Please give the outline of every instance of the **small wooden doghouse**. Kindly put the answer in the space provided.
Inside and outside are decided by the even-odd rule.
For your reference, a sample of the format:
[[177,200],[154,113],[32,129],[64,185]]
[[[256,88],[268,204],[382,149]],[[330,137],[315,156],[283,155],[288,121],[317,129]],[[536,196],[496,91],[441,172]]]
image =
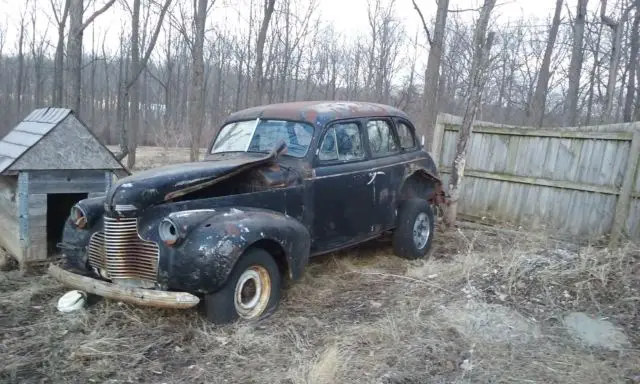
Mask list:
[[30,265],[46,262],[49,254],[56,254],[56,245],[61,238],[63,226],[73,204],[82,199],[106,193],[115,178],[129,173],[116,158],[78,118],[72,110],[59,108],[44,108],[34,110],[0,141],[0,245],[25,269]]

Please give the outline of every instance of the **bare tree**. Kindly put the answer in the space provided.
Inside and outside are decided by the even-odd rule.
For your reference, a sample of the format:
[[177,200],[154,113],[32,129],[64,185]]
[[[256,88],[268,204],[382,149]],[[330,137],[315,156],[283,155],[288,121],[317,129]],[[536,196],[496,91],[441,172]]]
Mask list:
[[64,62],[64,33],[70,5],[70,0],[63,0],[63,9],[60,15],[58,12],[58,8],[55,3],[51,0],[51,4],[58,31],[58,37],[55,54],[54,67],[53,90],[53,104],[57,106],[61,106],[63,102],[63,98],[64,88],[63,84]]
[[35,107],[41,107],[43,103],[43,78],[45,55],[45,46],[47,42],[46,36],[47,34],[48,26],[38,41],[36,36],[37,14],[38,12],[35,0],[32,4],[31,20],[32,24],[31,53],[33,65],[34,80],[33,103]]
[[577,124],[578,109],[578,99],[583,60],[583,45],[586,11],[588,0],[578,0],[577,11],[573,27],[573,38],[572,51],[568,76],[568,87],[565,105],[565,125],[574,126]]
[[414,0],[412,0],[413,5],[419,16],[430,47],[425,75],[423,98],[424,110],[423,114],[424,118],[424,128],[423,133],[427,144],[433,140],[435,124],[437,120],[438,109],[440,69],[448,10],[449,0],[442,0],[438,1],[438,5],[434,29],[433,38],[432,38],[422,13]]
[[640,3],[638,3],[636,9],[630,37],[630,51],[627,68],[628,72],[627,90],[624,105],[623,118],[625,122],[630,122],[633,118],[633,109],[636,84],[635,82],[636,72],[640,73],[637,63],[639,57],[638,57],[640,33]]
[[24,87],[24,77],[25,63],[24,46],[26,15],[26,5],[25,8],[21,13],[18,40],[18,72],[16,82],[16,88],[15,92],[16,98],[16,119],[22,118],[22,99]]
[[256,44],[256,60],[254,72],[255,91],[254,98],[254,105],[260,104],[260,102],[263,96],[264,88],[263,70],[264,53],[264,49],[268,27],[275,7],[275,0],[264,0],[263,13],[263,17]]
[[542,63],[539,73],[537,77],[537,81],[529,116],[529,124],[535,126],[542,126],[544,115],[546,98],[550,74],[550,68],[552,55],[559,28],[561,12],[563,4],[563,0],[556,0],[556,6]]
[[83,21],[84,5],[84,0],[70,0],[69,13],[69,31],[67,47],[69,74],[69,95],[68,102],[71,108],[79,113],[81,112],[81,91],[82,51],[83,32],[96,18],[110,8],[115,2],[115,0],[109,0],[99,9],[94,12],[87,20]]
[[[204,58],[203,54],[204,46],[204,38],[206,18],[208,10],[208,0],[198,0],[196,8],[196,2],[194,2],[194,32],[193,41],[190,41],[191,51],[193,66],[191,74],[191,87],[189,97],[189,128],[191,140],[190,158],[191,162],[199,159],[200,139],[202,131],[204,112]],[[215,4],[215,0],[212,0],[211,5]]]
[[611,51],[610,55],[609,72],[605,97],[605,107],[602,114],[602,121],[610,121],[611,117],[616,81],[617,80],[616,75],[618,71],[624,27],[624,25],[633,6],[629,6],[624,9],[619,20],[614,20],[613,18],[606,15],[607,0],[601,0],[600,17],[603,23],[612,29],[612,34]]
[[449,185],[450,204],[446,216],[446,221],[448,225],[454,225],[457,215],[457,208],[460,195],[460,191],[465,165],[466,156],[468,149],[473,122],[480,106],[482,96],[487,58],[489,55],[493,40],[493,32],[490,32],[487,37],[487,29],[490,16],[497,0],[484,0],[483,6],[476,26],[473,41],[474,47],[467,103],[465,112],[456,145],[456,153],[453,164]]
[[[128,77],[120,83],[120,90],[122,103],[119,103],[119,109],[123,109],[119,113],[119,118],[118,125],[121,132],[120,137],[126,137],[126,141],[121,139],[120,144],[121,151],[116,156],[121,159],[127,156],[127,165],[131,170],[135,165],[140,123],[140,91],[138,79],[141,73],[146,67],[155,46],[164,18],[171,3],[171,0],[165,0],[160,12],[154,32],[146,49],[144,56],[140,59],[140,30],[139,26],[140,22],[140,14],[141,0],[133,0],[131,31],[131,70]],[[131,105],[130,116],[130,125],[127,129],[125,122],[127,105]]]

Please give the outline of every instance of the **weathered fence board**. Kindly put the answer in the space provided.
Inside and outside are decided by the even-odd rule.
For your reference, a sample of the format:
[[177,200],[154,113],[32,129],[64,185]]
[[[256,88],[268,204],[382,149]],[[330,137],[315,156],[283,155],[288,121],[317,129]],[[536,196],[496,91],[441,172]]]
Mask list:
[[[540,129],[502,125],[486,122],[475,122],[466,159],[462,191],[459,209],[461,213],[477,216],[488,216],[534,227],[545,227],[551,230],[579,236],[597,236],[612,233],[617,209],[623,233],[640,239],[640,177],[629,166],[637,161],[637,153],[632,153],[632,138],[640,136],[640,123],[617,124],[612,126],[598,126]],[[455,154],[459,127],[462,118],[441,113],[438,118],[435,141],[431,144],[430,151],[439,164],[446,186],[448,181]]]

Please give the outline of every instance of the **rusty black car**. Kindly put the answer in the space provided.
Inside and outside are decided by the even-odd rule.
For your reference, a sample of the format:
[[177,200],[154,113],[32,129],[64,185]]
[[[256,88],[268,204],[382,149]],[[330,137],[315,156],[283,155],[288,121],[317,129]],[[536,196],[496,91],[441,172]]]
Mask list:
[[408,115],[402,111],[387,105],[359,102],[318,102],[277,103],[242,110],[229,115],[212,139],[204,160],[141,171],[116,181],[104,197],[88,198],[77,203],[72,209],[64,229],[62,243],[63,263],[50,266],[49,273],[67,285],[95,295],[142,305],[178,308],[201,306],[210,322],[224,323],[241,319],[258,319],[272,312],[279,303],[283,281],[299,279],[311,257],[350,247],[390,233],[395,255],[409,259],[423,258],[431,246],[434,234],[434,209],[442,200],[442,186],[434,162],[425,150]]

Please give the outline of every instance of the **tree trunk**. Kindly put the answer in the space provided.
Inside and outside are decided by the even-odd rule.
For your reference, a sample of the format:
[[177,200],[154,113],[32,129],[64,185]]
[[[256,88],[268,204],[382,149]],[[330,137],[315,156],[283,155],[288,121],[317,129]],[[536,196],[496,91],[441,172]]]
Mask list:
[[473,44],[474,50],[472,60],[471,77],[470,81],[466,108],[456,145],[456,152],[449,184],[449,188],[450,204],[447,211],[446,220],[446,225],[454,225],[457,217],[457,210],[466,158],[473,122],[481,104],[481,100],[484,83],[484,75],[486,62],[489,55],[493,39],[493,34],[491,31],[486,37],[488,23],[492,9],[493,9],[497,0],[485,0],[476,26],[474,35]]
[[628,65],[628,77],[626,99],[625,97],[623,116],[624,122],[631,122],[633,119],[633,109],[636,83],[635,82],[636,72],[638,69],[637,60],[638,62],[639,38],[640,16],[640,6],[636,9],[630,39],[630,53]]
[[[58,22],[58,39],[55,54],[54,65],[53,88],[53,105],[59,107],[63,106],[63,101],[64,87],[63,82],[64,60],[64,33],[66,24],[66,20],[69,14],[70,0],[65,0],[63,12]],[[57,14],[54,8],[54,14]]]
[[96,81],[97,59],[97,54],[95,44],[95,28],[93,28],[92,33],[92,55],[90,77],[90,96],[89,100],[90,104],[90,121],[92,127],[97,128],[96,113],[95,100],[96,102]]
[[637,83],[636,90],[636,91],[635,112],[634,114],[635,116],[634,120],[640,120],[640,67],[637,66],[636,69],[636,85]]
[[[139,29],[140,21],[140,0],[134,0],[132,16],[131,51],[131,70],[124,83],[121,83],[120,100],[118,109],[121,109],[118,120],[121,141],[120,146],[122,151],[116,156],[121,159],[128,155],[127,161],[127,165],[129,169],[133,168],[135,164],[140,122],[140,99],[139,76],[146,66],[156,43],[164,18],[172,0],[166,0],[162,8],[153,34],[145,52],[144,57],[140,57],[139,37],[140,33]],[[130,122],[131,124],[128,128],[125,123],[128,107],[129,104],[132,108],[130,112]],[[126,138],[126,143],[123,143],[124,138]]]
[[22,18],[19,31],[18,48],[18,71],[16,85],[16,115],[15,117],[16,121],[20,121],[22,118],[22,97],[24,85],[23,86],[24,70],[24,33],[25,27],[24,22],[24,18]]
[[617,80],[617,75],[621,53],[622,39],[625,23],[629,12],[633,8],[629,7],[624,10],[618,21],[606,16],[606,11],[607,1],[603,0],[601,2],[600,16],[602,23],[610,27],[612,31],[612,38],[611,47],[609,68],[607,85],[605,97],[605,107],[602,114],[601,122],[610,122],[612,112],[615,88]]
[[599,68],[599,50],[601,42],[602,29],[603,29],[601,24],[597,35],[596,44],[595,48],[593,52],[593,66],[590,72],[589,81],[589,89],[587,98],[587,111],[586,116],[585,125],[589,125],[591,120],[593,104],[596,74]]
[[256,60],[254,80],[255,84],[254,105],[260,105],[263,95],[264,84],[263,73],[264,49],[267,31],[269,26],[270,20],[274,10],[275,0],[265,0],[264,9],[264,14],[258,37],[256,49]]
[[[128,91],[129,99],[130,117],[130,121],[127,138],[129,151],[127,159],[127,166],[130,170],[134,167],[136,159],[136,154],[140,123],[140,83],[137,78],[130,83],[130,87]],[[140,32],[139,28],[140,24],[140,16],[141,0],[134,0],[132,12],[131,53],[131,73],[133,77],[141,71],[140,64],[140,53],[139,38]]]
[[550,75],[550,69],[551,59],[560,23],[560,19],[563,2],[563,0],[556,0],[556,6],[554,15],[541,67],[537,78],[537,82],[534,94],[528,122],[531,126],[541,127],[543,123],[548,86]]
[[[430,46],[426,70],[423,96],[424,102],[424,133],[425,144],[428,145],[432,142],[438,113],[438,102],[439,88],[440,70],[448,9],[449,0],[439,0],[438,5],[434,29],[433,38],[429,38],[428,30],[425,23],[423,27],[431,45]],[[414,0],[414,6],[422,19],[422,15]]]
[[199,144],[202,131],[204,110],[204,89],[203,85],[204,75],[204,59],[203,54],[205,25],[208,0],[198,0],[197,5],[197,9],[194,9],[195,23],[195,30],[194,43],[192,49],[192,58],[193,66],[191,74],[191,87],[189,97],[189,124],[191,140],[190,161],[198,161],[200,145]]
[[83,0],[70,0],[69,17],[69,30],[67,46],[68,66],[68,92],[67,105],[76,112],[80,114],[81,105],[81,80],[82,58],[82,48],[83,32],[82,28],[83,8]]
[[69,74],[69,96],[67,102],[71,109],[81,115],[81,91],[82,69],[82,53],[83,31],[95,18],[107,10],[110,6],[114,4],[116,0],[111,0],[93,14],[83,23],[83,10],[84,0],[70,0],[69,17],[69,31],[67,47]]
[[568,78],[569,82],[565,105],[565,126],[573,126],[577,125],[578,109],[578,98],[580,77],[583,61],[583,45],[586,11],[588,0],[578,0],[577,9],[573,31],[573,43]]
[[120,151],[117,155],[118,160],[122,160],[129,153],[128,140],[128,129],[126,119],[128,108],[127,86],[129,73],[128,55],[124,48],[125,46],[124,41],[125,39],[123,31],[120,41],[120,51],[119,68],[118,85],[116,117],[116,123],[119,128],[119,141]]
[[104,96],[105,100],[105,108],[104,112],[105,119],[103,129],[103,135],[108,144],[112,143],[111,130],[111,95],[110,82],[109,67],[110,67],[106,52],[105,44],[103,39],[102,49],[103,61],[103,68],[105,76],[105,87],[106,91]]

